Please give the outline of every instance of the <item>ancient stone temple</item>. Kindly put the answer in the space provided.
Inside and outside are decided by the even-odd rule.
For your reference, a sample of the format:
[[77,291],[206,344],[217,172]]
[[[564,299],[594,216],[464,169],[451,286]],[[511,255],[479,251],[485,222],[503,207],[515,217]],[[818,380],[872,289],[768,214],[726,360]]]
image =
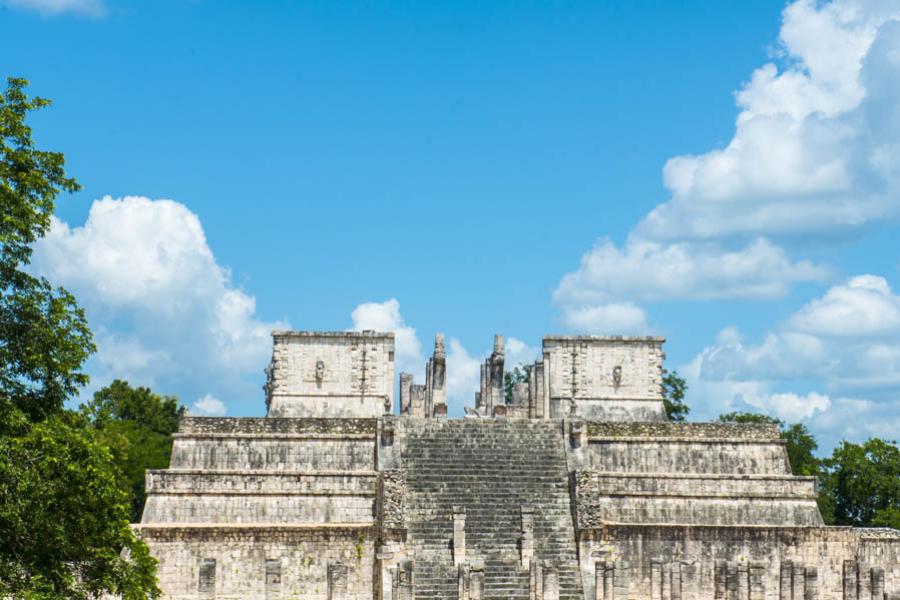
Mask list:
[[139,532],[159,561],[160,584],[167,598],[366,599],[674,600],[883,600],[900,598],[900,531],[824,526],[815,502],[815,479],[794,476],[776,426],[667,422],[662,402],[662,338],[545,336],[542,358],[528,368],[529,382],[514,385],[510,399],[504,391],[504,342],[499,335],[482,367],[481,386],[464,418],[447,418],[444,336],[438,334],[423,384],[399,373],[399,407],[394,404],[393,334],[276,332],[266,387],[267,418],[185,418],[175,439],[170,469],[147,472],[148,499]]

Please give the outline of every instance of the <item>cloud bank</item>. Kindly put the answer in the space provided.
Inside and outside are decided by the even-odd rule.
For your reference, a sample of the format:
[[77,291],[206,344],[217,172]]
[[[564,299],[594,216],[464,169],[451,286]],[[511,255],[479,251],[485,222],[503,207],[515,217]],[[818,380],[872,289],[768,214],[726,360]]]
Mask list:
[[733,138],[721,149],[669,159],[663,170],[663,181],[671,196],[640,220],[621,247],[603,238],[584,255],[577,269],[563,276],[554,294],[564,326],[595,334],[647,329],[645,309],[634,303],[667,300],[769,299],[782,297],[797,283],[826,281],[832,270],[795,256],[798,241],[853,236],[871,224],[896,218],[900,209],[900,42],[900,7],[894,2],[843,0],[828,3],[800,0],[784,9],[777,60],[758,67],[736,94],[737,116]]
[[152,200],[144,197],[104,198],[94,202],[83,227],[73,227],[55,218],[49,234],[35,246],[33,267],[53,282],[71,290],[85,308],[99,348],[90,365],[94,388],[119,377],[143,385],[181,386],[200,395],[212,393],[232,399],[238,391],[259,395],[255,383],[271,352],[271,330],[289,327],[285,322],[262,320],[256,313],[256,298],[234,285],[229,270],[218,263],[208,245],[199,218],[184,205],[171,200]]
[[820,297],[811,300],[763,335],[759,341],[746,341],[734,327],[723,331],[716,342],[702,351],[686,370],[702,411],[711,417],[724,411],[753,409],[775,415],[787,421],[807,421],[833,442],[845,435],[852,437],[879,436],[895,437],[900,429],[900,295],[895,294],[883,277],[861,274],[832,287]]
[[103,0],[4,0],[2,4],[14,8],[34,11],[46,17],[54,17],[66,14],[71,14],[93,18],[101,18],[107,15],[107,8]]

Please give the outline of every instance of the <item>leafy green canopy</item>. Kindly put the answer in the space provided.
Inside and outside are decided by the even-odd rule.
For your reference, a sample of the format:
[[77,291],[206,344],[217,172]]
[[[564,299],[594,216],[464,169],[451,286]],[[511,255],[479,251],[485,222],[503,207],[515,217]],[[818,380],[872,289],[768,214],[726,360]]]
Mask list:
[[0,205],[4,211],[0,223],[0,368],[0,402],[10,403],[34,420],[39,420],[62,408],[63,402],[88,381],[81,368],[82,363],[95,350],[83,311],[79,309],[73,296],[61,288],[54,288],[46,279],[34,277],[22,270],[30,261],[33,243],[49,231],[56,196],[63,190],[73,192],[79,189],[78,182],[65,176],[63,154],[35,149],[26,119],[28,112],[49,106],[49,100],[26,97],[26,80],[10,78],[5,92],[0,97]]
[[683,401],[688,387],[685,380],[678,375],[677,370],[664,375],[662,382],[663,403],[667,416],[670,421],[682,422],[686,420],[687,415],[690,411],[689,406]]
[[129,528],[127,498],[117,485],[110,452],[73,413],[62,413],[32,425],[20,420],[18,435],[4,436],[0,441],[0,536],[3,542],[0,552],[0,596],[43,598],[93,598],[104,592],[118,592],[125,598],[155,597],[154,561]]
[[882,526],[900,529],[900,450],[896,443],[874,438],[862,444],[854,444],[846,441],[836,448],[831,457],[823,461],[822,486],[827,500],[823,509],[830,521],[841,525],[864,526]]
[[128,494],[130,506],[130,517],[132,521],[140,521],[146,497],[145,486],[145,470],[150,469],[162,469],[168,466],[172,448],[172,434],[177,430],[179,421],[186,411],[173,396],[161,396],[144,387],[133,388],[125,381],[117,380],[95,393],[91,402],[82,407],[82,412],[96,428],[98,437],[111,449],[114,461],[118,468],[119,487]]
[[81,366],[95,349],[85,316],[70,293],[26,272],[34,243],[48,232],[58,193],[78,191],[78,183],[65,175],[63,154],[36,149],[26,118],[30,112],[50,105],[47,100],[26,96],[26,80],[11,78],[0,96],[0,326],[0,550],[0,598],[89,598],[107,592],[130,599],[156,597],[159,593],[154,580],[155,562],[129,527],[127,497],[116,485],[116,470],[109,452],[84,418],[64,409],[64,404],[89,380]]
[[506,404],[511,404],[513,400],[513,389],[516,383],[530,383],[531,367],[521,364],[504,373],[504,399]]

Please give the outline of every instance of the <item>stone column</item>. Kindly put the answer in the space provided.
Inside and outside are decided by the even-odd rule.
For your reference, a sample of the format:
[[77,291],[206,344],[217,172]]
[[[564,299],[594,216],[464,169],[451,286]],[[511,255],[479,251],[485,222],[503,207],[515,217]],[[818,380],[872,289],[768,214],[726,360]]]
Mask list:
[[541,586],[543,578],[542,577],[542,568],[538,560],[532,560],[529,566],[529,600],[542,600],[542,591]]
[[400,415],[406,415],[410,414],[410,390],[413,383],[413,375],[402,371],[400,374]]
[[681,563],[676,561],[671,564],[671,600],[682,600],[682,580]]
[[391,600],[414,600],[414,566],[413,561],[403,561],[398,566],[395,577],[396,576],[394,588],[394,598]]
[[199,562],[198,585],[198,594],[200,598],[214,598],[216,590],[216,559],[210,558],[204,558]]
[[614,586],[615,564],[608,561],[601,561],[596,564],[595,589],[595,600],[614,600]]
[[739,598],[738,593],[738,569],[736,564],[732,563],[727,563],[727,596],[728,600],[736,600]]
[[524,567],[530,563],[534,555],[534,516],[533,509],[528,506],[521,506],[521,526],[520,551],[520,564]]
[[470,600],[469,593],[469,566],[464,563],[458,566],[458,576],[457,574],[458,582],[458,600]]
[[650,584],[651,582],[650,600],[662,600],[662,591],[663,579],[662,575],[663,563],[661,559],[651,559],[650,567],[651,571]]
[[340,562],[328,563],[327,572],[327,600],[348,600],[348,566]]
[[488,372],[487,362],[480,364],[480,391],[476,393],[476,409],[481,416],[490,416],[489,399]]
[[426,390],[424,385],[410,385],[410,405],[409,414],[414,417],[422,417],[431,416],[426,414],[425,405]]
[[745,561],[740,561],[737,566],[737,597],[741,600],[750,600],[749,583],[749,564]]
[[750,600],[765,600],[765,581],[766,565],[759,563],[750,564],[749,571]]
[[662,565],[662,588],[661,599],[670,600],[672,594],[671,583],[671,571],[670,569],[671,563],[664,563]]
[[482,600],[484,595],[484,572],[481,568],[477,570],[471,570],[469,576],[469,585],[468,592],[469,600]]
[[786,560],[781,562],[780,568],[779,591],[779,600],[792,600],[793,589],[792,587],[793,565],[791,561]]
[[843,600],[859,600],[857,591],[858,587],[858,563],[854,560],[845,560],[843,563]]
[[281,597],[281,559],[267,559],[265,562],[265,596],[266,600],[279,600]]
[[817,567],[806,567],[805,572],[805,587],[803,600],[817,600],[818,596],[818,584]]
[[505,404],[504,393],[504,362],[505,358],[504,339],[502,335],[495,335],[493,351],[489,361],[489,373],[490,401],[491,405],[487,409],[492,410],[495,405]]
[[805,576],[805,570],[802,565],[795,563],[793,567],[792,585],[793,589],[793,600],[801,600],[804,598]]
[[542,595],[542,600],[559,600],[559,575],[558,568],[554,565],[545,565],[542,570],[543,572]]
[[873,599],[882,599],[885,594],[884,585],[885,574],[883,568],[877,567],[873,567],[871,570],[871,594]]
[[446,357],[444,333],[437,333],[435,337],[434,353],[432,360],[432,403],[433,407],[446,404]]
[[714,564],[714,596],[715,600],[726,600],[727,570],[727,562],[724,560],[716,560]]
[[459,566],[465,563],[465,525],[466,515],[464,507],[453,506],[453,554],[454,566]]

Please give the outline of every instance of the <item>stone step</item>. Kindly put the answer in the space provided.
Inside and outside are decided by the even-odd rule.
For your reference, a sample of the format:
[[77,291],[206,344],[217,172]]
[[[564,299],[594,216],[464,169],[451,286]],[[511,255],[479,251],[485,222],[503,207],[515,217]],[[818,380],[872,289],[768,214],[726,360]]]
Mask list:
[[559,423],[526,421],[470,420],[425,423],[424,427],[398,429],[402,468],[405,473],[409,497],[407,503],[408,549],[415,566],[415,598],[456,599],[458,592],[458,570],[452,563],[453,507],[465,509],[466,555],[484,557],[484,598],[529,599],[530,571],[520,565],[519,547],[522,531],[521,507],[528,506],[533,510],[534,558],[556,564],[559,570],[560,598],[581,600],[583,596],[571,510],[570,487],[562,430]]

